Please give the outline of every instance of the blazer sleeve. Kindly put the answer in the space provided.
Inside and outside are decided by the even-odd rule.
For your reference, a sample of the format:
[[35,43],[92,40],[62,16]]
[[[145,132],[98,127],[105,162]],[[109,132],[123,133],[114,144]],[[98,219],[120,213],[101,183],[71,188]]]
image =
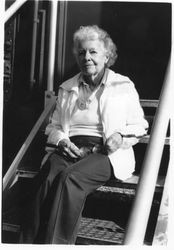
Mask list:
[[139,100],[139,96],[134,86],[134,84],[130,84],[129,87],[128,93],[126,95],[127,110],[126,121],[126,126],[120,131],[118,131],[122,134],[123,138],[123,142],[121,146],[123,148],[128,148],[131,146],[135,145],[141,138],[147,134],[148,127],[148,123],[146,119],[144,117],[144,113]]
[[62,120],[61,116],[63,115],[62,108],[62,98],[63,92],[62,94],[62,89],[60,89],[56,103],[56,106],[54,111],[51,117],[50,116],[50,121],[45,130],[45,134],[48,136],[47,141],[47,143],[58,145],[59,141],[65,138],[69,139],[68,138],[68,137],[64,131],[63,130],[61,120]]

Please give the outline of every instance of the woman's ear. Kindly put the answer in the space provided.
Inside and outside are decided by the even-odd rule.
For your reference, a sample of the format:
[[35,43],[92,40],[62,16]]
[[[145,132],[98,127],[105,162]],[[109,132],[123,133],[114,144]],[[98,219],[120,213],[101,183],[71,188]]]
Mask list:
[[109,60],[109,55],[107,53],[105,56],[105,64],[107,64]]

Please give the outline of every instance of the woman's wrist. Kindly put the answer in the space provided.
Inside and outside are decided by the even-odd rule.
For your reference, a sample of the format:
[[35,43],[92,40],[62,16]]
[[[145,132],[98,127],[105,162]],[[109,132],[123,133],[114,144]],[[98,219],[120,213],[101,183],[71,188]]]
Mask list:
[[120,137],[120,143],[119,144],[121,145],[123,141],[123,136],[120,132],[116,132]]

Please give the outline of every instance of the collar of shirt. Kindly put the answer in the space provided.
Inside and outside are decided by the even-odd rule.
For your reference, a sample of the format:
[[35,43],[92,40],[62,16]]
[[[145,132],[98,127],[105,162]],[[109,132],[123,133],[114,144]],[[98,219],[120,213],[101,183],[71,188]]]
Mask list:
[[[78,81],[79,83],[79,87],[80,85],[83,86],[88,86],[88,85],[85,81],[83,77],[82,73],[80,73]],[[106,85],[107,75],[107,70],[105,70],[104,74],[99,85],[99,86]]]

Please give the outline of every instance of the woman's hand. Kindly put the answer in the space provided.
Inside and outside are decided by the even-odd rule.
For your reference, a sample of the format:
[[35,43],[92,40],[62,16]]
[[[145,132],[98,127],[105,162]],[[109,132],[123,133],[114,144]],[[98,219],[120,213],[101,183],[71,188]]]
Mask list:
[[59,142],[58,147],[58,149],[61,154],[65,156],[67,156],[73,158],[77,158],[81,157],[81,154],[79,148],[73,143],[69,140],[67,139],[63,139]]
[[122,143],[122,139],[123,141],[121,134],[116,132],[117,133],[112,134],[106,141],[104,147],[106,153],[109,154],[113,153],[114,152],[119,148]]

